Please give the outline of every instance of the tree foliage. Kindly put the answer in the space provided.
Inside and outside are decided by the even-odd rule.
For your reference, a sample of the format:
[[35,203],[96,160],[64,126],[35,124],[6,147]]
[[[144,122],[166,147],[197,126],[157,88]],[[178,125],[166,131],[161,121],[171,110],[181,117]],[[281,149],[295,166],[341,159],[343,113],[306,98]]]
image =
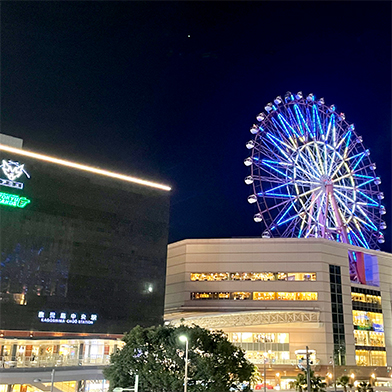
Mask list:
[[[310,392],[324,392],[327,385],[322,379],[320,376],[315,376],[314,371],[310,370],[310,383],[311,385]],[[303,373],[299,373],[296,378],[295,381],[291,382],[291,383],[290,387],[295,389],[295,390],[300,392],[307,391],[308,391],[307,384],[307,373],[305,370]]]
[[373,392],[373,388],[369,382],[363,381],[358,384],[357,389],[358,392]]
[[336,380],[338,385],[341,385],[343,387],[344,391],[345,392],[347,391],[347,387],[350,386],[350,377],[345,375],[342,376]]
[[146,328],[136,327],[124,336],[125,345],[123,349],[112,355],[110,366],[104,370],[104,375],[110,382],[110,388],[133,386],[135,375],[139,374],[139,392],[182,392],[184,383],[185,357],[185,344],[178,338],[183,335],[187,336],[189,346],[188,355],[188,392],[195,392],[207,391],[224,392],[231,390],[238,390],[239,383],[248,382],[253,378],[254,366],[245,357],[243,351],[228,341],[223,332],[211,332],[197,326],[190,327],[182,325],[178,327],[168,326],[161,326]]

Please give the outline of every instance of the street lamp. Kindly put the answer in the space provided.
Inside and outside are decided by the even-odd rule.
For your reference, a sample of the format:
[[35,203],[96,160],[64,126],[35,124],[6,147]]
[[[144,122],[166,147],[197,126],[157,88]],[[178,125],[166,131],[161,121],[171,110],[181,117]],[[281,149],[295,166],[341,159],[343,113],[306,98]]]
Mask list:
[[185,342],[186,346],[185,353],[185,366],[184,383],[184,392],[187,392],[188,371],[188,338],[184,335],[182,335],[179,337],[180,341]]
[[264,361],[264,384],[263,382],[264,386],[264,392],[266,392],[267,387],[266,384],[266,367],[267,357],[268,353],[266,352],[263,353]]
[[335,365],[335,361],[334,356],[331,356],[330,359],[331,359],[330,364],[331,362],[333,367],[333,371],[334,387],[334,391],[336,392],[336,378]]

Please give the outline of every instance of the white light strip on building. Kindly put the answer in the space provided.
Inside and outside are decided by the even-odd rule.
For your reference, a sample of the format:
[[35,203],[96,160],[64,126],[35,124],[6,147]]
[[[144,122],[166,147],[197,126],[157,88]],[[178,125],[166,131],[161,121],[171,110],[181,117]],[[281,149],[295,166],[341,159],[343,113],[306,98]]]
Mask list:
[[119,179],[125,181],[131,182],[150,187],[156,188],[167,191],[171,191],[171,187],[161,184],[117,173],[73,162],[29,151],[23,150],[0,144],[0,150],[2,150],[21,155],[60,165],[77,169],[101,175]]

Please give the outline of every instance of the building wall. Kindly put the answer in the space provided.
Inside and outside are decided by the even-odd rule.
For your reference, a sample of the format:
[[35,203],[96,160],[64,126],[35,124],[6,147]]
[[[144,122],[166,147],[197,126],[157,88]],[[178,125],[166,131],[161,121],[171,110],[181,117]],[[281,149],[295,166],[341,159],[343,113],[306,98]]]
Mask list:
[[[94,333],[98,332],[115,333],[124,333],[136,325],[148,326],[162,322],[163,311],[169,210],[169,192],[48,162],[2,150],[0,159],[18,161],[23,164],[30,177],[24,175],[17,180],[24,183],[23,190],[0,185],[0,191],[20,195],[31,200],[23,209],[0,204],[1,242],[1,283],[0,328],[10,330],[39,330]],[[96,316],[93,324],[79,323],[83,318],[88,320]],[[62,314],[70,321],[74,317],[75,323],[61,323]],[[6,177],[0,170],[0,177]]]
[[[190,322],[196,317],[210,317],[214,315],[254,311],[267,312],[289,311],[306,312],[318,312],[320,320],[316,323],[299,323],[243,326],[222,325],[226,332],[240,331],[245,332],[290,332],[290,355],[293,360],[295,350],[302,349],[307,345],[316,351],[321,364],[328,365],[334,353],[334,340],[331,303],[330,265],[340,267],[341,275],[344,333],[347,366],[356,366],[350,275],[348,265],[348,250],[364,251],[365,250],[322,239],[231,239],[185,240],[169,245],[166,288],[165,311],[165,319],[177,322],[182,318]],[[317,281],[191,281],[190,274],[204,272],[313,272],[317,274]],[[191,292],[318,292],[318,301],[270,301],[205,299],[191,300]],[[386,253],[366,250],[366,252],[377,257],[380,274],[380,289],[382,293],[382,300],[388,360],[388,364],[392,363],[390,358],[391,342],[391,304],[390,300],[391,282],[391,266],[392,256]],[[378,288],[360,285],[364,287]]]

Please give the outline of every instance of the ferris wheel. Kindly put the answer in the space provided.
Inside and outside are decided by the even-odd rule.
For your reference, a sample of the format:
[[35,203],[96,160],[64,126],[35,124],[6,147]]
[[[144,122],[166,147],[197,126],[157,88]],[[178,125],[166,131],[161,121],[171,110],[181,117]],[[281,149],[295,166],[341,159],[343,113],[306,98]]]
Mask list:
[[263,237],[295,237],[300,238],[319,237],[354,245],[369,249],[378,249],[378,244],[384,242],[382,230],[386,229],[386,224],[381,217],[387,212],[381,202],[384,196],[379,187],[381,180],[375,173],[376,165],[370,160],[370,151],[364,147],[361,136],[356,134],[354,125],[347,122],[343,113],[338,113],[334,105],[327,106],[322,98],[317,100],[313,94],[304,97],[301,91],[294,95],[288,91],[283,99],[279,96],[265,106],[265,111],[257,115],[257,123],[252,126],[250,130],[254,138],[245,145],[252,153],[243,163],[250,167],[251,173],[245,179],[245,183],[252,186],[253,192],[248,198],[248,202],[257,206],[258,211],[254,216],[254,221],[262,223],[264,227]]

